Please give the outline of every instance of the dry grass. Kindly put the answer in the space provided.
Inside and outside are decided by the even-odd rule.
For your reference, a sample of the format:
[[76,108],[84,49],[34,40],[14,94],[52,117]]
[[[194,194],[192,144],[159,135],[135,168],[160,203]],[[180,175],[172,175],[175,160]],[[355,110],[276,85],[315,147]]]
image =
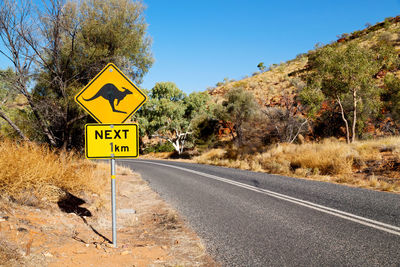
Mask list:
[[296,171],[298,168],[309,170],[311,173],[325,175],[348,174],[352,172],[352,164],[354,157],[358,156],[357,152],[350,146],[337,142],[328,140],[322,143],[313,143],[300,145],[290,144],[282,144],[260,155],[256,158],[260,163],[264,170],[277,172],[275,170],[277,164],[284,165],[280,168],[285,174],[292,170]]
[[167,159],[171,157],[171,155],[175,152],[151,152],[140,156],[140,158],[147,159],[155,159],[153,158],[160,159]]
[[107,170],[110,166],[102,164],[98,165],[87,160],[82,160],[76,153],[63,151],[57,152],[52,150],[45,146],[29,142],[16,143],[8,140],[4,140],[0,142],[0,154],[2,155],[0,159],[0,195],[9,197],[22,204],[33,205],[39,205],[41,201],[48,200],[46,201],[57,202],[67,192],[78,195],[84,192],[101,195],[108,180]]
[[133,171],[128,167],[121,165],[117,165],[116,168],[116,173],[120,175],[126,176],[129,175],[133,175]]
[[[389,137],[384,139],[364,141],[359,141],[352,144],[347,144],[334,139],[327,139],[319,143],[308,143],[300,145],[296,144],[279,144],[269,149],[265,152],[251,155],[245,155],[227,150],[219,149],[214,149],[202,154],[194,159],[197,163],[209,164],[270,173],[342,183],[371,188],[379,190],[396,192],[400,192],[400,170],[389,169],[393,166],[400,163],[400,137]],[[232,155],[238,155],[233,158]]]
[[[6,240],[2,238],[0,240],[0,266],[3,266],[5,264],[4,266],[11,266],[11,261],[15,261],[19,260],[21,256],[19,252],[17,247],[13,244]],[[17,266],[16,264],[13,266]],[[7,264],[10,263],[9,265]]]

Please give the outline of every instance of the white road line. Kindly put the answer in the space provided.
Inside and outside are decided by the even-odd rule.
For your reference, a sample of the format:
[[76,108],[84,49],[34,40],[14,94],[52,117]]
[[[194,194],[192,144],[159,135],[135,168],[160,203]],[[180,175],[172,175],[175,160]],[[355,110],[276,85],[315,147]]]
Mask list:
[[140,160],[140,163],[144,163],[151,164],[173,168],[196,174],[202,176],[223,182],[267,195],[273,197],[306,207],[351,221],[367,226],[390,233],[395,235],[400,236],[400,227],[398,227],[370,219],[346,212],[331,208],[311,202],[292,197],[282,194],[268,190],[256,187],[217,176],[181,167],[177,166],[153,162],[148,161]]

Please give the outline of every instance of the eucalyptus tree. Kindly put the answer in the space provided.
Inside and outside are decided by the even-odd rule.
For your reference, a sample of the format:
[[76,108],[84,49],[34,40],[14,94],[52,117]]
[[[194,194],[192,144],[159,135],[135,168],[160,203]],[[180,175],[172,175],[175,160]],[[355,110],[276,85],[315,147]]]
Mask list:
[[[336,102],[339,108],[342,119],[345,125],[346,133],[346,138],[348,143],[355,141],[357,133],[356,129],[357,123],[363,123],[369,116],[378,112],[381,105],[381,90],[374,80],[374,76],[383,68],[389,68],[396,63],[397,54],[388,46],[367,47],[357,43],[353,42],[345,45],[332,45],[318,49],[315,53],[311,55],[309,61],[310,71],[306,78],[308,84],[300,91],[300,96],[304,104],[308,106],[314,113],[319,110],[323,101],[327,100]],[[350,131],[349,119],[351,123],[351,129]]]
[[152,65],[153,59],[150,49],[151,41],[147,34],[147,25],[144,18],[144,7],[141,1],[125,0],[94,0],[72,1],[52,0],[45,2],[43,8],[34,8],[29,5],[30,1],[26,0],[17,1],[5,0],[0,3],[0,36],[4,46],[0,46],[0,52],[12,62],[16,78],[13,84],[16,90],[25,96],[30,108],[35,116],[32,126],[39,125],[38,129],[43,135],[48,143],[54,146],[67,148],[80,146],[82,142],[82,124],[91,119],[77,107],[73,100],[74,95],[85,85],[109,62],[113,62],[136,83],[140,83],[143,77]]
[[171,143],[179,155],[183,152],[188,138],[193,133],[193,127],[192,123],[195,117],[199,116],[207,111],[209,96],[206,92],[192,93],[188,96],[177,87],[175,83],[171,82],[159,82],[149,91],[149,99],[140,110],[136,113],[134,117],[139,123],[141,131],[141,136],[146,135],[150,137],[156,137],[161,138]]

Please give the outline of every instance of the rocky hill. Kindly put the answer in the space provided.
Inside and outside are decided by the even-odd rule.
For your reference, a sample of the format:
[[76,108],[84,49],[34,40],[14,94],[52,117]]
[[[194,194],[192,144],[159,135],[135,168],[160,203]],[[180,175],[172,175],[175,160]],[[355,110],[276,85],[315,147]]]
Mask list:
[[[209,89],[209,93],[218,101],[223,98],[226,92],[235,87],[241,87],[248,91],[252,92],[262,108],[275,107],[285,107],[289,99],[297,104],[301,111],[300,104],[297,98],[298,88],[304,85],[302,75],[309,70],[309,58],[315,50],[312,50],[307,53],[299,55],[294,59],[284,63],[271,65],[266,71],[253,73],[253,76],[236,81],[227,81],[219,83],[215,88]],[[379,42],[385,42],[395,47],[398,52],[400,49],[400,16],[392,18],[388,18],[381,22],[361,30],[355,31],[349,34],[343,34],[336,40],[324,46],[331,46],[335,44],[346,45],[353,42],[356,42],[364,46],[368,47]],[[380,121],[369,121],[364,130],[378,136],[387,134],[383,128],[387,128],[389,123],[391,128],[397,128],[391,115],[383,108],[381,113]],[[378,85],[382,87],[384,78],[387,73],[385,70],[377,73],[375,79]],[[395,76],[400,77],[400,72],[398,68],[397,70],[392,71]],[[326,102],[323,109],[330,105]]]
[[[279,64],[274,64],[269,67],[267,71],[261,73],[255,72],[252,77],[247,77],[238,81],[221,82],[214,88],[209,89],[210,94],[217,97],[222,96],[230,89],[236,87],[242,87],[249,91],[253,92],[257,100],[265,105],[274,104],[279,99],[282,94],[296,92],[296,83],[301,73],[307,70],[308,57],[313,50],[311,50],[307,53],[298,55],[295,59]],[[400,49],[400,15],[393,18],[388,18],[381,22],[362,30],[358,30],[350,34],[343,34],[335,41],[330,44],[335,43],[345,43],[357,41],[364,43],[376,42],[382,40],[393,43],[397,49]],[[382,73],[377,78],[383,78]]]

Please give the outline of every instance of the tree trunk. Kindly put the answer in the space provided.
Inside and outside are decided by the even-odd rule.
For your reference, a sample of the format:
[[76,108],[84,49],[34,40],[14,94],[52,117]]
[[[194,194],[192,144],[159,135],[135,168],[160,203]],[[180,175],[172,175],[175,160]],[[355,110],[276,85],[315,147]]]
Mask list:
[[339,97],[340,96],[337,96],[337,100],[340,107],[341,111],[342,118],[345,124],[346,130],[346,140],[348,144],[350,143],[349,130],[349,126],[346,118],[345,117],[343,106],[342,107],[341,101]]
[[23,140],[27,140],[27,141],[29,140],[22,132],[17,125],[14,124],[11,120],[4,112],[0,110],[0,117],[7,121],[7,122],[18,134]]
[[293,143],[299,135],[304,124],[305,125],[308,121],[308,119],[305,119],[305,120],[299,127],[297,131],[297,132],[293,138],[294,139],[291,139],[289,143]]
[[63,138],[62,143],[63,141],[61,148],[62,149],[66,150],[70,147],[71,143],[71,134],[70,127],[67,123],[66,125],[63,133]]
[[353,90],[353,115],[352,132],[352,142],[354,142],[356,137],[356,131],[357,113],[357,91],[355,90]]
[[180,154],[181,154],[179,142],[179,139],[176,139],[174,143],[172,140],[167,140],[170,141],[173,146],[180,156]]
[[238,123],[236,126],[236,136],[238,147],[241,147],[243,143],[243,138],[242,127],[241,123]]

